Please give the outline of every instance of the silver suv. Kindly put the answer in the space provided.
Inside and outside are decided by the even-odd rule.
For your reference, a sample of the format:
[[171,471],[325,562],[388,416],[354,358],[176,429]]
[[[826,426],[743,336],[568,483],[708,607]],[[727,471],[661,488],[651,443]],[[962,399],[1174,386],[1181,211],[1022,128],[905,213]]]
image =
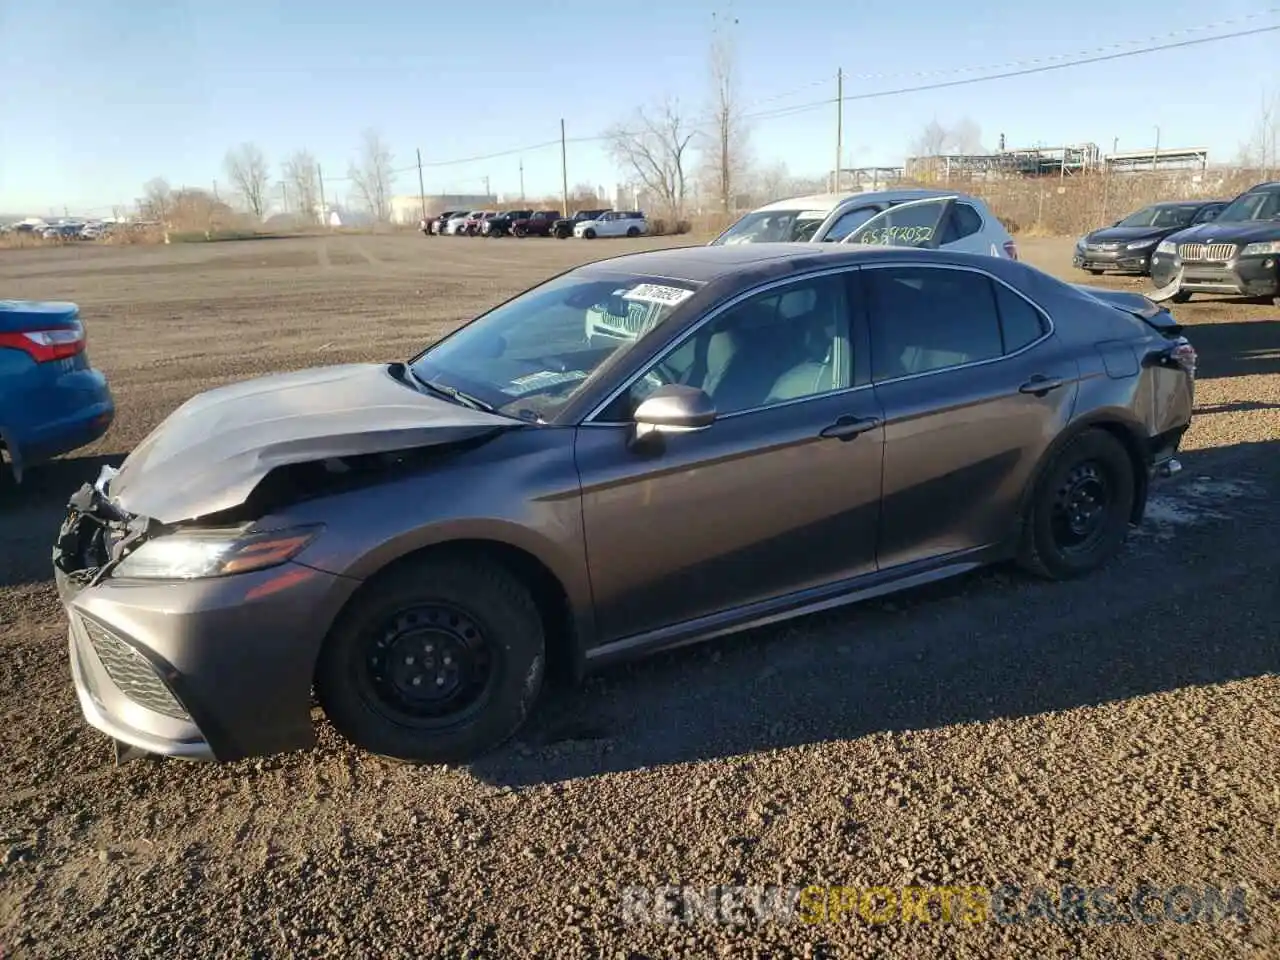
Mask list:
[[1017,259],[1017,247],[1011,235],[981,199],[969,195],[926,189],[904,189],[874,192],[804,196],[777,201],[746,214],[714,240],[711,245],[763,242],[834,242],[934,248]]

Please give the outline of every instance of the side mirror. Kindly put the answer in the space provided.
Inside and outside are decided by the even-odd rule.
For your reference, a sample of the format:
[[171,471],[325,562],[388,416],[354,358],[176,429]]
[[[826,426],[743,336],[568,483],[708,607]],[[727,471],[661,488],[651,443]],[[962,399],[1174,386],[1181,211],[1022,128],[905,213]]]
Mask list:
[[716,418],[715,406],[710,397],[702,389],[678,384],[668,384],[658,388],[639,404],[633,417],[635,424],[635,439],[639,440],[657,434],[686,433],[704,429],[712,424]]

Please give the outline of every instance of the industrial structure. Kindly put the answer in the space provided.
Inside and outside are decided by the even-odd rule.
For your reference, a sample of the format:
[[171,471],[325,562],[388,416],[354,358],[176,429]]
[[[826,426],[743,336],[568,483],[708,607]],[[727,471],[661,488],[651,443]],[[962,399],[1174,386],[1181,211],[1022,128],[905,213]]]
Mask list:
[[1062,178],[1092,172],[1123,173],[1166,171],[1206,170],[1208,163],[1208,153],[1206,148],[1161,148],[1158,144],[1152,149],[1104,155],[1096,143],[1082,143],[1067,145],[1006,149],[984,154],[950,154],[908,157],[905,164],[905,177],[918,181],[945,182],[952,180],[979,180],[1054,176]]

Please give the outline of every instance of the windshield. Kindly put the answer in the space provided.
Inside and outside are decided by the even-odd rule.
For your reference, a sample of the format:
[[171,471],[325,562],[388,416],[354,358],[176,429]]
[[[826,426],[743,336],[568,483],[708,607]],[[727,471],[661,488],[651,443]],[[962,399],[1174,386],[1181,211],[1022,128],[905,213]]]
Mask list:
[[505,415],[536,422],[548,420],[561,410],[597,373],[614,364],[697,290],[695,283],[622,274],[605,276],[575,272],[553,279],[488,312],[421,354],[409,365],[417,380],[462,392]]
[[1280,219],[1280,189],[1247,193],[1239,197],[1226,207],[1216,219],[1216,223]]
[[759,211],[745,215],[712,243],[717,244],[731,244],[753,242],[806,242],[811,239],[817,228],[828,216],[829,211],[776,210],[772,211]]
[[1141,210],[1121,220],[1117,225],[1121,227],[1173,227],[1186,226],[1190,224],[1198,208],[1192,205],[1184,206],[1167,206],[1155,205]]

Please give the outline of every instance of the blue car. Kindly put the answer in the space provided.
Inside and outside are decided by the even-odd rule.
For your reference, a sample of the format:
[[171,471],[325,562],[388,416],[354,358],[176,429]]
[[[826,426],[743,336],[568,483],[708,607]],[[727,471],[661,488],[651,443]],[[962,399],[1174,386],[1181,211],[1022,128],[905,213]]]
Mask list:
[[71,303],[0,300],[0,447],[16,480],[21,481],[25,469],[91,443],[106,434],[114,417],[114,403],[105,375],[90,366],[87,354],[85,333],[77,305]]

